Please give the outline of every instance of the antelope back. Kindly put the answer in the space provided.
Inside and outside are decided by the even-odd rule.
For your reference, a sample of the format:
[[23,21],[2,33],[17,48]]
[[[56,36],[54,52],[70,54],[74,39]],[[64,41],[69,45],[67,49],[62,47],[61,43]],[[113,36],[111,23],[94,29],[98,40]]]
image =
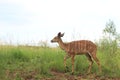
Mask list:
[[67,50],[67,52],[79,54],[82,53],[88,53],[89,52],[90,53],[95,50],[96,50],[96,46],[93,42],[86,40],[82,40],[78,41],[74,41],[67,44],[68,45]]

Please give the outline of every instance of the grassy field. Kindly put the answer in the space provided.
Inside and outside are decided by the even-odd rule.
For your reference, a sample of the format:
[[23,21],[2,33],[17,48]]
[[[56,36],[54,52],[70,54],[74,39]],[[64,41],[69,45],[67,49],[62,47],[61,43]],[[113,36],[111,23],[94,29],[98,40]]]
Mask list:
[[[65,52],[58,48],[53,48],[39,47],[21,46],[14,46],[10,45],[2,46],[1,44],[0,49],[0,79],[3,80],[45,80],[43,79],[47,80],[48,77],[48,80],[53,80],[49,78],[53,78],[55,76],[50,72],[62,73],[68,76],[68,75],[72,75],[69,73],[71,72],[65,73],[65,69],[63,64],[63,60],[65,53]],[[100,60],[102,67],[102,73],[100,74],[98,74],[98,67],[95,62],[92,68],[92,74],[96,73],[95,74],[97,75],[97,73],[100,77],[104,78],[108,77],[107,78],[115,79],[113,78],[120,79],[120,50],[118,50],[116,56],[112,56],[106,52],[105,51],[103,52],[99,50],[98,51],[97,55]],[[73,75],[77,76],[79,75],[83,75],[86,73],[88,65],[89,65],[86,57],[84,56],[76,56],[75,61],[75,74]],[[69,58],[67,61],[67,65],[69,66],[69,70],[71,71],[71,61]],[[68,79],[62,79],[65,80],[70,80]],[[89,80],[87,77],[86,80]]]

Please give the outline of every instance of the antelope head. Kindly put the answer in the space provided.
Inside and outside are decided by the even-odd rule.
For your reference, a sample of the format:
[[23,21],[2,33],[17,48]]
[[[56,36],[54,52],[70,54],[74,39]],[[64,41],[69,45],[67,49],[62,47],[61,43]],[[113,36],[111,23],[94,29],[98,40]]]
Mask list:
[[54,42],[59,42],[61,39],[62,36],[63,38],[64,34],[65,33],[61,34],[61,32],[59,32],[57,36],[56,36],[51,40],[52,44]]

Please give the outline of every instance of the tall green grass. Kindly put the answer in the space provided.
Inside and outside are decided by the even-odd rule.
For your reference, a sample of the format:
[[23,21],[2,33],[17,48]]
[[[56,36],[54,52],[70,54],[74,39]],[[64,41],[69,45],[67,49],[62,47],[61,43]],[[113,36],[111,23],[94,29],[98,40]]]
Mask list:
[[[36,78],[40,78],[42,76],[48,76],[46,75],[50,76],[51,75],[50,72],[52,70],[60,71],[63,72],[64,71],[63,60],[64,52],[59,49],[53,48],[34,47],[22,46],[0,46],[0,71],[1,69],[0,74],[0,78],[4,80],[6,78],[4,77],[8,77],[6,79],[8,80],[8,78],[11,80],[19,78],[21,79],[26,77],[28,76],[32,76],[32,73],[36,74],[33,76]],[[31,72],[31,74],[27,74],[29,73]]]
[[[14,46],[8,45],[10,46],[0,46],[0,79],[5,80],[23,80],[27,78],[30,78],[39,79],[42,77],[47,76],[51,76],[50,72],[52,71],[65,72],[65,70],[63,62],[64,62],[63,60],[65,53],[65,52],[58,48],[50,48],[38,47],[20,46]],[[104,75],[110,77],[119,77],[120,75],[120,71],[119,73],[120,67],[120,54],[117,54],[117,56],[111,59],[109,55],[108,57],[108,54],[106,54],[99,50],[97,54],[97,55],[100,60],[102,67],[102,71],[103,69],[102,75]],[[75,72],[78,74],[85,74],[87,70],[89,64],[87,58],[84,56],[76,56],[75,59]],[[99,72],[97,64],[95,63],[92,68],[92,72],[95,73]],[[67,62],[67,64],[70,70],[71,70],[71,59],[68,59]],[[120,50],[118,50],[118,53],[120,53]]]
[[102,65],[104,74],[105,75],[113,77],[117,76],[118,78],[120,75],[120,71],[119,73],[120,67],[120,47],[119,49],[117,40],[107,39],[109,38],[103,37],[98,44],[98,51]]

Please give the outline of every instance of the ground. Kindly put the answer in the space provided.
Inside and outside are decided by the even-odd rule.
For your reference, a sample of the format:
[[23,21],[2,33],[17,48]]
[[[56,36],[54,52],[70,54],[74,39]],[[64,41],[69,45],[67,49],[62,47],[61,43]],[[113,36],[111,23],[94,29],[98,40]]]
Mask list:
[[119,78],[115,77],[117,78],[112,78],[104,76],[98,75],[94,73],[88,74],[78,74],[80,75],[76,74],[72,74],[74,75],[70,74],[70,72],[67,73],[55,71],[51,70],[53,71],[50,71],[51,76],[45,76],[40,78],[39,76],[37,79],[36,75],[38,75],[37,71],[33,71],[27,72],[27,73],[23,71],[18,71],[20,70],[13,72],[9,72],[7,69],[6,74],[6,79],[13,80],[120,80],[120,76]]
[[99,76],[94,73],[93,74],[83,75],[72,75],[69,73],[65,73],[53,71],[51,71],[51,74],[54,76],[50,78],[42,78],[42,80],[120,80],[120,78],[111,78],[103,76]]

